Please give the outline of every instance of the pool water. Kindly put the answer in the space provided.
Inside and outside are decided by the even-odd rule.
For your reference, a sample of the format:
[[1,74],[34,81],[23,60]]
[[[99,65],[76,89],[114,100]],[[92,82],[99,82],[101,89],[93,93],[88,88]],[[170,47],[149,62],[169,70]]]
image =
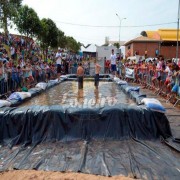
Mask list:
[[98,91],[94,86],[94,82],[90,81],[84,81],[83,89],[79,90],[78,89],[78,83],[74,81],[66,81],[54,87],[31,99],[27,101],[20,105],[21,107],[23,106],[44,105],[60,105],[66,107],[94,108],[97,107],[112,106],[119,103],[131,104],[135,104],[130,98],[119,89],[118,85],[112,82],[101,82],[100,80]]

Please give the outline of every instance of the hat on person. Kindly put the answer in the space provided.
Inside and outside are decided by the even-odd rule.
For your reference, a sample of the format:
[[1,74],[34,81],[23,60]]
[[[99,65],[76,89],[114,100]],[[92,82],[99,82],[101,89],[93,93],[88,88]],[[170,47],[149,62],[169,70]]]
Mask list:
[[58,50],[61,50],[60,46],[59,48],[58,46]]

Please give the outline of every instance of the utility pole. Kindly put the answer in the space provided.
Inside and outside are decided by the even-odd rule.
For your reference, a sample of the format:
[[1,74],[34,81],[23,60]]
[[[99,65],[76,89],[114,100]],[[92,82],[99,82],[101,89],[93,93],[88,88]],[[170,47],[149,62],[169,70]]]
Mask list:
[[120,18],[118,14],[116,13],[117,18],[118,16],[119,22],[119,52],[118,50],[119,54],[119,55],[121,59],[121,41],[120,37],[121,33],[121,22],[125,19],[127,18]]
[[[118,14],[116,13],[117,18],[118,16],[119,22],[119,50],[121,46],[120,42],[120,38],[121,28],[121,22],[127,18],[120,18]],[[121,51],[120,52],[121,54]]]
[[176,61],[177,61],[179,54],[178,56],[179,51],[178,53],[179,49],[179,22],[180,8],[180,0],[179,0],[178,11],[178,15],[177,28],[177,41],[176,54]]

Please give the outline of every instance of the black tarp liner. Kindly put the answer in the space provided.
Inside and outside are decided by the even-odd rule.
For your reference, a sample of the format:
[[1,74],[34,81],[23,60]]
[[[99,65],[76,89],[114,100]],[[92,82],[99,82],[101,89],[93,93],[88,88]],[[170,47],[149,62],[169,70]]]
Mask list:
[[[112,82],[112,79],[110,78],[99,78],[99,81],[110,82]],[[85,76],[84,81],[94,81],[94,77],[88,78],[87,79]],[[77,81],[77,78],[67,78],[69,79],[64,79],[67,81]]]
[[16,108],[5,108],[0,110],[0,142],[3,142],[10,138],[10,145],[13,146],[22,143],[31,143],[35,144],[40,142],[49,140],[68,141],[77,140],[106,139],[121,140],[128,139],[131,137],[135,138],[148,140],[152,139],[156,139],[160,137],[167,138],[171,136],[171,133],[169,123],[165,115],[160,113],[148,110],[135,106],[130,106],[123,104],[118,104],[118,105],[110,107],[88,109],[72,108],[65,109],[62,107],[57,105],[53,106],[39,106]]
[[169,179],[178,180],[180,174],[179,170],[180,166],[179,155],[172,150],[171,152],[168,147],[158,141],[143,141],[130,139],[125,141],[88,141],[55,142],[48,142],[24,147],[22,146],[16,146],[10,149],[6,146],[0,147],[0,170],[4,171],[8,169],[30,169],[50,171],[63,171],[79,172],[109,176],[120,175],[128,176],[140,179],[164,179]]
[[[11,169],[32,169],[52,171],[68,171],[79,172],[109,176],[122,175],[143,179],[179,179],[180,175],[180,140],[173,138],[171,132],[168,120],[164,114],[147,110],[142,107],[120,104],[115,106],[96,109],[87,109],[71,108],[65,109],[60,106],[37,106],[17,108],[0,108],[0,170],[3,171]],[[128,94],[138,103],[143,98],[147,95],[132,91]],[[33,88],[31,92],[33,96],[43,91]],[[125,92],[127,85],[123,85],[119,88]]]
[[[113,77],[107,74],[100,74],[99,76],[99,80],[102,81],[107,81],[105,82],[112,81],[113,81],[112,78]],[[68,81],[77,81],[77,75],[75,74],[69,74],[71,75],[67,75],[67,79],[64,80]],[[94,81],[94,76],[86,75],[84,77],[85,82],[86,81]]]
[[[108,74],[99,74],[99,78],[103,78],[107,79],[111,78],[112,80],[112,76]],[[71,75],[67,75],[68,80],[70,78],[77,78],[77,75],[75,74],[69,74]],[[88,75],[84,75],[84,78],[88,78],[86,79],[91,78],[94,76]]]
[[60,106],[38,106],[18,108],[2,108],[0,111],[0,139],[1,143],[0,150],[0,170],[3,171],[11,169],[30,169],[54,171],[68,171],[79,172],[109,176],[120,175],[118,174],[144,179],[178,179],[180,174],[180,163],[178,149],[172,147],[177,143],[168,140],[172,137],[168,121],[165,115],[160,113],[151,111],[135,106],[131,106],[120,104],[115,106],[96,109],[80,109],[72,108],[64,109]]

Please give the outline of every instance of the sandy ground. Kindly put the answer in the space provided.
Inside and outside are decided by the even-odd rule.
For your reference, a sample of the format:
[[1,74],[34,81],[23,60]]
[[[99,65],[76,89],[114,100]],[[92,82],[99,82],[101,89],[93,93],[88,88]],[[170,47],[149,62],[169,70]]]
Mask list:
[[12,170],[14,171],[9,171],[0,173],[0,180],[131,180],[131,178],[120,176],[108,177],[92,175],[88,174],[76,173],[66,173],[47,171],[26,170],[25,170]]

